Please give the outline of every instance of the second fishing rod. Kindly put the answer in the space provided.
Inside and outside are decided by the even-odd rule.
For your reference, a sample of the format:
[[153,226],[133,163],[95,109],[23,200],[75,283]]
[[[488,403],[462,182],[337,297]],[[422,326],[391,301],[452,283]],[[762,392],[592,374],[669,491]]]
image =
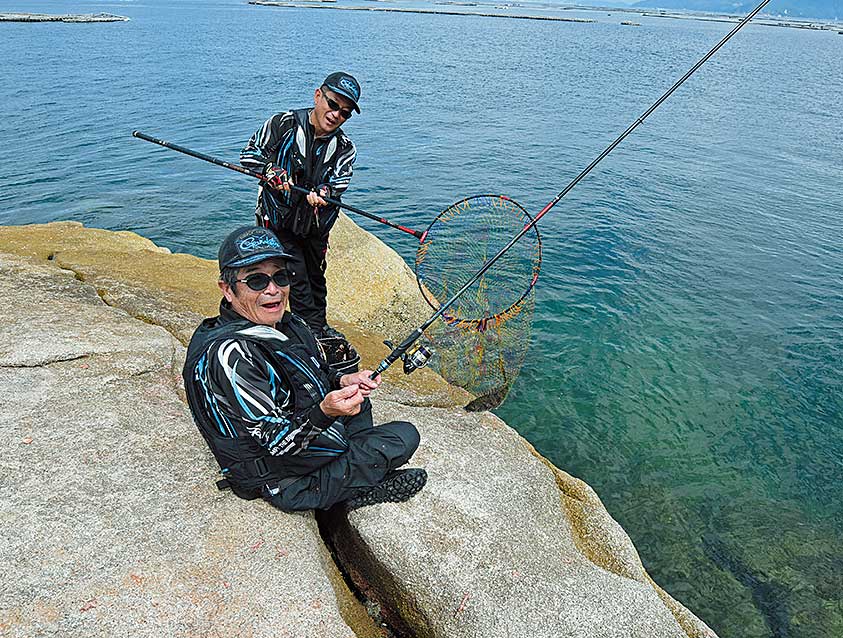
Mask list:
[[[135,137],[187,155],[240,173],[267,182],[267,177],[258,172],[239,166],[230,163],[200,152],[160,139],[156,138],[136,130],[131,133]],[[363,216],[375,221],[411,235],[420,240],[423,236],[422,232],[414,230],[358,208],[344,203],[339,200],[323,197],[324,201],[331,205],[336,206]],[[313,192],[306,188],[290,183],[289,186],[291,190],[306,194]]]
[[[601,161],[654,111],[677,89],[743,27],[751,21],[771,0],[764,0],[745,17],[740,19],[736,26],[699,60],[620,135],[610,144],[584,169],[550,202],[533,218],[502,248],[493,256],[485,262],[483,266],[448,299],[442,303],[433,315],[395,347],[386,358],[382,360],[372,375],[372,379],[383,372],[399,359],[405,362],[405,373],[409,374],[414,369],[426,364],[430,356],[420,347],[410,350],[416,342],[430,326],[458,301],[463,294],[474,284],[508,251],[523,237],[571,190]],[[413,365],[417,357],[421,365]]]

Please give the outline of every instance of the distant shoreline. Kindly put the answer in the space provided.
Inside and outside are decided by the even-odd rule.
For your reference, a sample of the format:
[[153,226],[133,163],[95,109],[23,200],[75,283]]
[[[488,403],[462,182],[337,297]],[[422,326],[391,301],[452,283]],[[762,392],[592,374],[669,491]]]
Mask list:
[[[473,16],[532,20],[587,23],[597,23],[597,19],[579,18],[571,18],[519,13],[495,13],[483,11],[483,7],[502,9],[527,9],[517,2],[505,1],[500,3],[477,1],[440,0],[434,4],[472,7],[480,10],[462,11],[418,8],[348,5],[337,4],[337,0],[248,0],[248,4],[254,5],[293,8],[324,9],[444,15]],[[625,13],[648,17],[714,22],[737,23],[743,19],[744,15],[688,13],[639,8],[568,5],[553,8],[560,11],[575,11],[605,13]],[[760,26],[782,27],[820,31],[843,31],[843,24],[819,21],[780,19],[773,17],[756,17],[751,23]],[[385,0],[372,0],[372,2],[382,2]]]
[[0,13],[0,22],[53,22],[76,23],[112,22],[129,21],[128,17],[105,13],[89,14],[60,14],[56,15],[46,14],[22,13]]

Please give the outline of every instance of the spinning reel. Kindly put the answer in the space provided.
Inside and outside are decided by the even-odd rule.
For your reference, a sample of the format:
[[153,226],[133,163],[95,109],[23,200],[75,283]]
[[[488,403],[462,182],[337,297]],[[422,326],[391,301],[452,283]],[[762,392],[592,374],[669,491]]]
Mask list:
[[[406,376],[418,369],[426,366],[435,353],[434,349],[418,343],[415,346],[403,353],[400,357],[403,362],[403,370]],[[396,347],[391,341],[386,340],[382,343],[392,350]]]

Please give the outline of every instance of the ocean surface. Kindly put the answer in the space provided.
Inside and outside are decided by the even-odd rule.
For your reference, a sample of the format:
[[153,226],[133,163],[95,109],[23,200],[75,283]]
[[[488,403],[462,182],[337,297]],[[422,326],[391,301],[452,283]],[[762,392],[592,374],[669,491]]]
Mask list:
[[[544,263],[538,284],[533,337],[522,374],[499,414],[557,465],[588,482],[631,536],[653,578],[725,638],[822,638],[843,635],[843,55],[843,38],[835,32],[765,27],[750,24],[543,219]],[[253,220],[253,180],[130,137],[134,128],[234,162],[247,138],[271,113],[311,104],[313,90],[328,72],[344,68],[362,80],[362,112],[345,125],[360,151],[348,202],[417,228],[453,202],[476,193],[503,192],[536,213],[727,31],[732,25],[596,11],[575,13],[538,5],[462,7],[458,10],[577,17],[597,20],[589,23],[251,6],[239,0],[213,1],[48,2],[0,0],[0,11],[109,12],[131,17],[131,22],[106,24],[0,24],[0,224],[24,224],[71,218],[93,227],[136,231],[171,249],[211,258],[228,229]],[[408,236],[359,218],[359,222],[412,261],[416,242]],[[423,2],[355,2],[360,6],[447,8]]]

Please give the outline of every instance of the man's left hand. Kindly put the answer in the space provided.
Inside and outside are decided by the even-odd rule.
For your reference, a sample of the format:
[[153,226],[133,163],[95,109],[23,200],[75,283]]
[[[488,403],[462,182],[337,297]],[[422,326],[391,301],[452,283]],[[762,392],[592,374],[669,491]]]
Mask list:
[[354,384],[358,385],[360,391],[364,397],[368,397],[372,392],[380,386],[381,382],[381,374],[374,379],[369,378],[374,371],[368,370],[363,370],[354,373],[343,375],[340,379],[340,386],[343,387]]
[[323,185],[317,190],[310,191],[307,195],[307,203],[314,207],[326,206],[327,202],[322,198],[328,196],[328,187]]

